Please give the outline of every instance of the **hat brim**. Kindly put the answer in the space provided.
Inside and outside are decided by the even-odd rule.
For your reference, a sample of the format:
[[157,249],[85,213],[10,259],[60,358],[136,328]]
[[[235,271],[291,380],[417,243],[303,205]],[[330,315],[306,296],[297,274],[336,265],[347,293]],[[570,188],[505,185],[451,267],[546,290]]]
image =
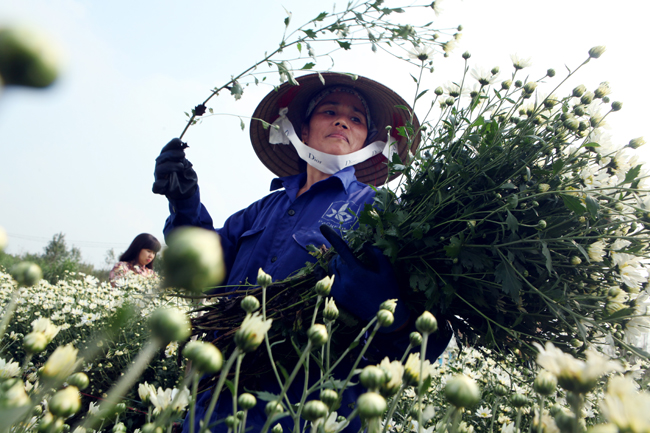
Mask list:
[[[309,102],[315,94],[327,87],[341,85],[353,88],[364,96],[368,104],[373,121],[377,127],[378,133],[374,140],[385,141],[386,127],[391,126],[391,134],[397,141],[398,153],[403,162],[408,159],[409,150],[414,154],[419,144],[420,138],[419,133],[411,140],[398,135],[397,128],[411,123],[416,132],[420,127],[416,115],[410,120],[412,110],[403,98],[387,87],[373,80],[360,76],[355,79],[349,75],[334,73],[311,74],[296,78],[299,87],[286,82],[269,93],[256,108],[250,126],[250,136],[253,147],[258,157],[264,165],[276,175],[280,177],[298,174],[304,166],[292,145],[276,144],[269,144],[269,129],[264,127],[263,123],[256,119],[261,119],[270,124],[278,118],[280,108],[289,107],[288,116],[297,134],[301,133],[303,117]],[[395,173],[389,180],[387,161],[383,155],[379,154],[354,166],[357,179],[363,183],[379,186],[400,175]]]

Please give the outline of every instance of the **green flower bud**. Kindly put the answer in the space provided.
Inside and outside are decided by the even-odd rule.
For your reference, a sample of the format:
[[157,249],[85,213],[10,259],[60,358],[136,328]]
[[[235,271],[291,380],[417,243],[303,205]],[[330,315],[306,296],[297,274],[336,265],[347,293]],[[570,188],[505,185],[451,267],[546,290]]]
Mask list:
[[577,119],[573,118],[569,118],[563,122],[563,125],[568,129],[572,131],[574,131],[578,130],[579,126],[579,122]]
[[570,343],[572,347],[579,348],[583,346],[584,344],[585,343],[581,340],[574,338],[572,339],[571,339]]
[[163,430],[161,426],[156,426],[155,423],[147,423],[142,426],[142,433],[163,433]]
[[335,321],[339,315],[339,311],[333,299],[330,298],[325,301],[325,306],[323,310],[323,318],[326,323]]
[[457,407],[470,408],[476,405],[480,401],[481,393],[475,381],[464,375],[457,375],[448,380],[444,390],[446,399],[452,404]]
[[263,288],[267,288],[268,286],[272,284],[272,277],[264,272],[260,267],[258,271],[257,284]]
[[359,378],[363,386],[370,390],[377,390],[382,384],[386,382],[386,376],[385,371],[376,366],[370,365],[364,368],[361,373]]
[[509,392],[509,391],[506,387],[501,384],[496,384],[494,387],[494,393],[498,396],[502,397],[507,395]]
[[593,100],[595,95],[593,94],[595,93],[591,92],[587,91],[582,95],[580,100],[582,104],[586,105],[590,104]]
[[307,333],[310,342],[316,347],[322,346],[324,344],[328,341],[328,334],[326,326],[322,324],[313,324],[309,329]]
[[587,90],[585,86],[583,85],[578,85],[578,86],[574,88],[572,92],[572,96],[577,97],[581,97],[586,91]]
[[315,290],[317,294],[324,297],[329,295],[334,280],[334,276],[327,276],[317,282],[315,286]]
[[223,363],[223,357],[221,351],[215,346],[212,343],[200,341],[189,341],[183,350],[183,355],[191,361],[193,366],[203,373],[215,373],[221,370]]
[[616,101],[615,101],[611,103],[611,107],[612,111],[620,111],[622,108],[622,102]]
[[523,86],[523,82],[520,80],[516,80],[514,84],[515,84],[515,87],[520,88]]
[[537,86],[537,83],[535,82],[527,82],[524,86],[524,92],[527,93],[532,94],[535,90]]
[[247,313],[252,313],[260,308],[260,303],[256,297],[250,295],[246,295],[242,300],[240,304],[243,310]]
[[604,96],[602,99],[603,104],[604,103],[608,103],[610,102],[610,98],[608,96]]
[[180,310],[175,308],[160,308],[152,314],[149,322],[149,326],[153,336],[165,343],[173,341],[183,341],[190,337],[191,331],[191,326],[186,314]]
[[434,91],[434,92],[437,96],[441,96],[444,92],[443,88],[441,87],[437,87]]
[[448,97],[445,102],[446,105],[449,106],[453,106],[455,102],[455,99],[452,97]]
[[602,98],[610,94],[611,93],[611,89],[608,82],[602,82],[597,88],[594,92],[594,96],[597,98]]
[[118,422],[113,426],[112,431],[114,433],[126,433],[127,429],[123,422]]
[[195,293],[199,293],[220,283],[225,275],[225,268],[219,236],[214,231],[193,227],[182,227],[173,231],[169,237],[168,246],[163,253],[163,264],[166,286],[181,288]]
[[533,384],[533,388],[537,393],[541,395],[548,396],[552,394],[556,391],[557,387],[557,378],[551,373],[545,370],[541,370],[535,379]]
[[471,54],[467,51],[466,51],[462,54],[462,58],[466,60],[468,60],[471,56]]
[[330,409],[333,409],[334,407],[338,402],[339,397],[337,392],[335,390],[331,389],[323,389],[320,394],[320,400],[324,402]]
[[257,403],[256,398],[255,396],[249,393],[242,393],[238,398],[238,404],[245,410],[249,410],[253,408],[256,404]]
[[572,256],[570,259],[570,263],[575,266],[576,266],[582,263],[582,260],[577,256]]
[[360,416],[365,419],[381,417],[387,408],[387,404],[385,398],[376,392],[368,392],[361,395],[357,400],[357,404]]
[[538,230],[542,230],[546,228],[547,226],[547,224],[545,220],[540,220],[537,225],[536,227]]
[[41,332],[31,332],[24,337],[23,342],[23,347],[27,353],[34,354],[44,351],[48,344],[48,340],[46,336]]
[[515,393],[510,396],[510,402],[514,408],[520,408],[527,405],[529,402],[529,400],[525,395],[517,393]]
[[231,415],[227,417],[226,416],[225,423],[228,428],[229,429],[234,430],[237,426],[239,423],[239,421],[236,416]]
[[271,433],[283,433],[283,429],[282,425],[278,423],[271,429]]
[[498,66],[496,66],[491,69],[491,74],[493,75],[497,75],[499,73],[500,69]]
[[424,311],[416,320],[416,328],[420,333],[425,334],[430,334],[436,332],[438,328],[437,319],[428,311]]
[[33,263],[29,262],[22,262],[12,267],[11,272],[12,277],[15,279],[19,286],[29,287],[37,284],[42,278],[42,272],[39,266]]
[[505,90],[509,89],[512,85],[512,80],[508,79],[509,80],[504,80],[501,84],[501,88]]
[[379,307],[381,309],[387,310],[394,314],[396,309],[397,301],[396,299],[385,300]]
[[268,403],[267,404],[265,408],[265,412],[268,417],[271,417],[277,414],[279,414],[283,412],[283,408],[280,402],[276,401],[272,401]]
[[551,185],[543,183],[538,185],[538,191],[543,193],[549,191]]
[[301,417],[308,421],[315,421],[326,416],[329,410],[326,404],[319,400],[312,400],[305,403],[301,413]]
[[547,76],[550,77],[554,77],[556,75],[556,71],[554,69],[550,68],[547,71]]
[[605,46],[595,46],[590,49],[588,53],[590,58],[598,58],[605,52],[606,48]]
[[0,409],[3,412],[8,409],[24,407],[30,404],[30,399],[25,390],[24,384],[19,378],[10,378],[0,382]]
[[377,320],[378,322],[381,327],[387,327],[391,326],[394,322],[394,315],[389,311],[384,309],[380,309],[377,314]]
[[415,331],[410,333],[409,338],[410,343],[413,347],[417,347],[421,345],[422,343],[422,336],[419,332],[415,332]]
[[58,433],[62,432],[65,424],[64,418],[55,417],[51,412],[46,412],[46,413],[41,420],[37,428],[39,433]]
[[[629,141],[628,147],[632,148],[633,149],[637,149],[644,145],[645,143],[645,141],[642,136],[637,138],[633,139]],[[1,251],[1,247],[0,249]]]
[[80,390],[86,389],[89,385],[89,379],[85,372],[77,372],[68,377],[67,382],[69,385],[77,387]]
[[0,28],[0,75],[6,85],[18,85],[41,88],[46,87],[53,83],[58,74],[60,58],[58,47],[52,43],[52,39],[33,29],[21,27]]
[[581,116],[585,114],[584,109],[579,105],[575,105],[573,109],[573,113],[577,116]]
[[78,388],[74,386],[68,386],[68,387],[55,393],[49,401],[48,406],[51,413],[62,418],[66,418],[78,412],[81,407],[81,401]]

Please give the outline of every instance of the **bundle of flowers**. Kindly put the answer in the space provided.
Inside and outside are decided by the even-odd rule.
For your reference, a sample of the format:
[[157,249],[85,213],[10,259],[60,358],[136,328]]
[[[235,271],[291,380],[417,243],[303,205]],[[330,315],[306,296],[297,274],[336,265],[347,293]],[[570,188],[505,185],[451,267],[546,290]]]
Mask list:
[[[610,87],[605,82],[592,90],[579,85],[563,97],[556,93],[562,82],[542,92],[541,85],[556,75],[553,70],[537,82],[519,75],[526,64],[513,56],[514,73],[497,85],[498,67],[490,71],[475,68],[461,82],[434,90],[441,108],[440,118],[417,131],[401,130],[406,135],[422,134],[422,146],[410,161],[393,161],[392,170],[404,173],[398,186],[377,191],[376,203],[360,214],[360,228],[348,234],[351,244],[360,252],[362,243],[371,242],[391,258],[399,274],[405,278],[403,298],[414,310],[423,305],[441,320],[448,321],[459,337],[484,347],[530,350],[534,341],[551,341],[564,346],[580,346],[588,341],[631,347],[637,335],[650,329],[647,313],[648,297],[646,291],[650,198],[647,193],[647,175],[634,150],[644,143],[640,137],[623,146],[613,144],[604,130],[607,115],[622,108],[621,102],[609,102]],[[603,47],[594,47],[581,67],[602,54]]]
[[[591,90],[580,84],[562,97],[557,92],[563,82],[605,50],[596,46],[585,61],[558,84],[552,85],[553,69],[539,81],[520,76],[526,62],[513,56],[513,74],[496,85],[500,69],[472,69],[473,80],[465,73],[458,82],[434,89],[441,116],[435,121],[422,121],[421,131],[402,126],[398,132],[409,137],[421,136],[421,146],[409,161],[391,160],[390,169],[403,174],[398,184],[378,189],[374,203],[359,214],[359,226],[346,234],[350,245],[362,257],[362,246],[368,242],[381,249],[391,259],[402,282],[402,299],[416,314],[429,309],[441,323],[448,323],[460,339],[485,347],[533,353],[533,342],[553,341],[564,348],[582,347],[586,342],[619,346],[643,355],[636,338],[650,329],[646,288],[650,199],[647,193],[647,175],[634,150],[644,143],[640,137],[623,146],[614,144],[604,130],[607,115],[621,109],[622,103],[609,101],[610,87],[606,82]],[[310,285],[303,285],[302,302],[293,301],[282,306],[289,320],[311,305]],[[220,306],[202,318],[202,324],[222,322],[223,310]],[[420,81],[418,95],[426,93]],[[542,94],[542,85],[551,86]],[[301,328],[296,320],[292,329]]]

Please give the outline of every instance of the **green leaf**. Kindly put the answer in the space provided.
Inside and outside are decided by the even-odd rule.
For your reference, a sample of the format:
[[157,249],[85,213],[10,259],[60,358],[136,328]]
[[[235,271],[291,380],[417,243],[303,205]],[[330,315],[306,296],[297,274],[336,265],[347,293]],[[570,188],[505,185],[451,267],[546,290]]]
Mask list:
[[450,244],[444,247],[447,257],[453,258],[457,258],[460,253],[462,245],[462,241],[456,236],[453,236],[450,240]]
[[597,147],[601,147],[600,146],[598,143],[594,142],[589,142],[591,143],[584,144],[583,147],[593,148]]
[[581,252],[588,262],[590,262],[590,258],[586,250],[580,245],[573,240],[572,239],[572,244]]
[[240,118],[240,126],[243,131],[245,129],[245,125],[244,121]]
[[423,91],[419,94],[418,95],[415,100],[417,100],[421,97],[428,92],[429,89],[427,89]]
[[252,391],[257,397],[257,399],[264,401],[271,402],[269,401],[274,401],[278,400],[279,395],[273,394],[266,391]]
[[581,202],[579,198],[570,195],[560,194],[566,207],[578,215],[582,215],[586,210],[585,206]]
[[350,50],[351,46],[351,44],[350,42],[346,42],[338,40],[337,41],[337,42],[341,48],[342,48],[345,50]]
[[519,293],[522,287],[522,283],[517,274],[512,264],[504,259],[496,268],[494,273],[496,282],[502,282],[502,291],[510,296],[517,303],[519,299]]
[[302,45],[299,41],[297,44],[297,48],[300,53],[302,52]]
[[517,189],[516,185],[510,182],[508,182],[501,185],[502,190],[503,189]]
[[302,31],[310,38],[315,39],[317,36],[317,34],[314,30],[310,29],[303,29]]
[[519,226],[517,218],[508,210],[507,213],[508,215],[506,219],[506,223],[509,229],[513,232],[517,232],[518,230],[518,226]]
[[565,163],[564,161],[560,159],[553,163],[552,167],[553,169],[553,175],[557,175],[562,169],[563,168]]
[[322,21],[328,16],[328,12],[323,12],[319,14],[313,21],[318,22]]
[[315,65],[315,63],[311,62],[307,63],[301,68],[303,70],[307,70],[312,69]]
[[600,206],[597,200],[594,199],[591,195],[587,195],[585,200],[586,204],[586,207],[590,215],[593,219],[596,219],[599,209]]
[[541,243],[542,247],[542,253],[546,260],[545,265],[549,273],[552,273],[553,270],[552,263],[551,255],[546,242],[542,241]]
[[640,164],[629,170],[626,174],[625,179],[622,183],[629,183],[636,179],[638,176],[640,172],[642,165]]

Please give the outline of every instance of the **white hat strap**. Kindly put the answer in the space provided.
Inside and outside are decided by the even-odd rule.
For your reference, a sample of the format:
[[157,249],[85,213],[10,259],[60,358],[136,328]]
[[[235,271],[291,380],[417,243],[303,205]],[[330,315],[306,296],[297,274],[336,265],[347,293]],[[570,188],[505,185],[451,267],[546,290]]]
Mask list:
[[393,154],[397,152],[396,147],[397,142],[388,132],[386,141],[376,141],[367,145],[361,149],[350,154],[344,155],[333,155],[322,152],[305,145],[298,137],[290,120],[287,117],[288,107],[280,108],[279,117],[270,128],[269,142],[272,144],[292,144],[301,159],[320,171],[327,174],[333,174],[346,167],[353,166],[381,153],[390,161],[392,158]]

